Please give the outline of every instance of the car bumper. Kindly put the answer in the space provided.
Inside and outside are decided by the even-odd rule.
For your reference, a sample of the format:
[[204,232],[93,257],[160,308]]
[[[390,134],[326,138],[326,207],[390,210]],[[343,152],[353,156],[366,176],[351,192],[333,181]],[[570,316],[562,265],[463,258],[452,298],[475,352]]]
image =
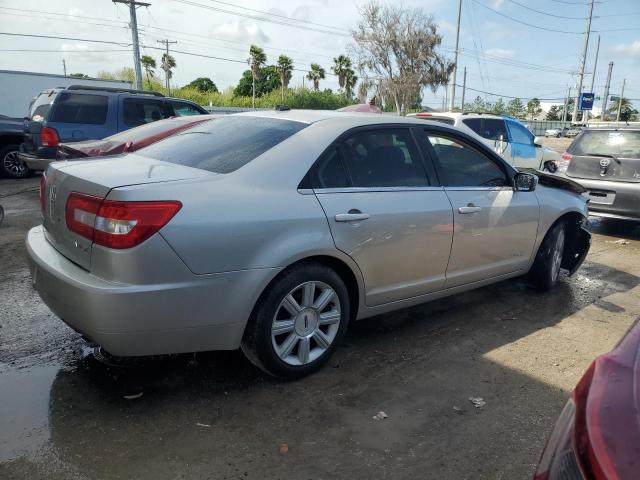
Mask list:
[[51,163],[57,160],[55,159],[41,158],[33,155],[27,154],[23,152],[18,152],[18,158],[25,163],[30,170],[39,171],[45,171],[50,163]]
[[585,187],[588,190],[583,195],[589,199],[589,211],[590,215],[612,218],[632,220],[640,220],[640,183],[622,182],[591,180],[568,177]]
[[238,348],[253,305],[262,289],[276,273],[278,269],[258,269],[207,275],[194,275],[188,280],[179,283],[134,285],[105,281],[78,266],[59,253],[47,240],[42,225],[29,230],[26,243],[34,287],[51,310],[73,329],[100,345],[111,354],[119,356],[141,356],[213,350],[228,350]]

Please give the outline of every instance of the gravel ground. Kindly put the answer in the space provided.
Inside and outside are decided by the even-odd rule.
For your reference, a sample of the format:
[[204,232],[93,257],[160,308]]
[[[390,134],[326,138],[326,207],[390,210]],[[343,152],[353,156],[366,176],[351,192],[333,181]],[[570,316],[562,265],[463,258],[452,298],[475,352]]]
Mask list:
[[[0,479],[173,479],[280,478],[311,479],[347,478],[530,479],[544,442],[573,386],[594,357],[612,348],[640,312],[640,226],[630,224],[594,221],[594,242],[586,263],[574,277],[563,279],[554,291],[542,295],[517,279],[354,324],[328,366],[315,375],[289,384],[264,376],[237,352],[207,353],[146,360],[128,368],[108,367],[96,361],[79,337],[51,313],[31,288],[23,242],[27,229],[38,223],[37,177],[23,182],[0,180],[0,202],[8,214],[0,229]],[[482,397],[487,404],[480,409],[473,406],[468,397]],[[381,410],[389,416],[381,421],[371,418]],[[142,397],[129,401],[123,396],[143,392]]]

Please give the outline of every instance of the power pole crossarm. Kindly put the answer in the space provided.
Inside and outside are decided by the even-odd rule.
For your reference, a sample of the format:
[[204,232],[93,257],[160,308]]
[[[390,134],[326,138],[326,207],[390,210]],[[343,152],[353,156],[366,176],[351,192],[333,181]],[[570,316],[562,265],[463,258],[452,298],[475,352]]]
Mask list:
[[455,95],[457,71],[458,61],[459,45],[460,27],[461,18],[462,0],[459,0],[458,4],[457,25],[456,37],[454,59],[454,67],[452,75],[453,76],[452,83],[450,111],[454,111],[455,101]]
[[132,39],[134,60],[135,82],[135,88],[139,90],[143,90],[140,56],[138,32],[136,13],[136,7],[141,6],[149,7],[150,3],[141,2],[133,0],[111,0],[115,3],[121,3],[129,6],[130,16],[130,26],[132,34]]

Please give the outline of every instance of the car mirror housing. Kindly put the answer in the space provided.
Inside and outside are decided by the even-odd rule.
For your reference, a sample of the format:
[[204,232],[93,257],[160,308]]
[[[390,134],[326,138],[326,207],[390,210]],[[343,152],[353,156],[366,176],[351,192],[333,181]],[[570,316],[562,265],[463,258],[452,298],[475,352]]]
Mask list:
[[514,178],[514,190],[516,191],[529,192],[534,191],[538,183],[538,177],[531,173],[521,172],[517,172]]
[[541,137],[536,136],[533,141],[534,145],[538,147],[542,147],[544,139]]

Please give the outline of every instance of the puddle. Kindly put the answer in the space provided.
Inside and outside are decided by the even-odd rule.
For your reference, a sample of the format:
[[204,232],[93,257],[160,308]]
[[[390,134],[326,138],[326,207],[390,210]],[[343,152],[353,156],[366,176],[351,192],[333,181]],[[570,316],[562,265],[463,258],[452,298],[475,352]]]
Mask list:
[[52,384],[61,367],[56,365],[18,369],[7,368],[0,371],[0,462],[8,461],[23,455],[27,455],[36,451],[48,443],[50,437],[49,424],[49,398]]

